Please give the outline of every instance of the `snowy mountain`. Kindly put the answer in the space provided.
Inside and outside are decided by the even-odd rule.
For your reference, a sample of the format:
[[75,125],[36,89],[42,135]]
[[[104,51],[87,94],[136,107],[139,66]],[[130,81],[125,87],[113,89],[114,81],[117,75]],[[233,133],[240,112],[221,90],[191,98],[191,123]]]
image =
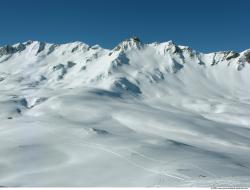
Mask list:
[[171,42],[143,44],[138,37],[134,37],[120,43],[112,50],[104,49],[98,45],[92,46],[79,42],[64,44],[56,44],[34,41],[5,46],[0,48],[0,153],[0,186],[201,186],[224,185],[249,186],[250,168],[250,83],[250,49],[242,52],[226,51],[210,53],[200,53],[189,47],[177,45]]

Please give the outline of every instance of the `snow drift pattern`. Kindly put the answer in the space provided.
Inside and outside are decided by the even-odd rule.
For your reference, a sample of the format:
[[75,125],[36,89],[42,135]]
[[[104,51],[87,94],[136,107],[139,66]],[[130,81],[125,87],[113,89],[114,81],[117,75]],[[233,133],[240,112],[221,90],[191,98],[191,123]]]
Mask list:
[[250,118],[250,49],[239,53],[231,51],[210,53],[206,54],[197,52],[189,47],[177,45],[172,42],[144,44],[137,38],[131,38],[120,43],[112,50],[104,49],[97,45],[92,46],[79,42],[59,45],[33,41],[0,47],[0,137],[1,141],[0,152],[0,186],[200,186],[223,185],[249,186],[250,166]]

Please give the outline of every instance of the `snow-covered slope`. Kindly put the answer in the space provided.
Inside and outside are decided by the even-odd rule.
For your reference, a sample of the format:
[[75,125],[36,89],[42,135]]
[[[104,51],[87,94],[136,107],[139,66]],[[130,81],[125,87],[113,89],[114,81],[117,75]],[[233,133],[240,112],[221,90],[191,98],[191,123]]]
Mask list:
[[59,45],[33,41],[0,47],[0,181],[0,186],[198,186],[227,185],[249,186],[250,169],[250,79],[250,49],[239,53],[231,51],[210,53],[206,54],[197,52],[189,47],[177,45],[172,42],[144,44],[137,38],[131,38],[120,43],[112,50],[104,49],[97,45],[92,46],[79,42]]

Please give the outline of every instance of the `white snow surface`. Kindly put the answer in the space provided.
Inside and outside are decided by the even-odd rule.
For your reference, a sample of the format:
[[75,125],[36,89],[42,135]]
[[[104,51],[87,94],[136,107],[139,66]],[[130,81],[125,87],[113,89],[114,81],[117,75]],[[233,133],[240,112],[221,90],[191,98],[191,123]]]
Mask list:
[[232,51],[203,54],[185,46],[179,46],[172,42],[144,44],[137,38],[130,38],[117,45],[113,50],[103,49],[98,45],[92,46],[79,42],[64,44],[52,44],[35,41],[30,41],[0,48],[0,186],[9,187],[56,187],[114,187],[140,187],[179,186],[186,187],[237,186],[244,187],[250,185],[250,50],[238,53]]

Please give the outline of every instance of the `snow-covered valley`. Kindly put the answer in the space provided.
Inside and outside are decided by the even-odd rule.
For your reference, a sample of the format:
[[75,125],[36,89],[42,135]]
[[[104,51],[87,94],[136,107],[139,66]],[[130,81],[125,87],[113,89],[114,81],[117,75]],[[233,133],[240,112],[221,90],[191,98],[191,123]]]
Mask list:
[[78,186],[84,187],[131,186],[149,187],[156,186],[202,186],[206,187],[217,186],[250,186],[250,49],[239,53],[231,51],[204,54],[185,46],[176,45],[172,42],[144,44],[137,38],[131,38],[120,43],[112,50],[104,49],[97,45],[92,46],[79,42],[58,45],[34,41],[30,41],[0,48],[0,186],[11,187],[41,186],[46,187],[61,186],[59,187]]

